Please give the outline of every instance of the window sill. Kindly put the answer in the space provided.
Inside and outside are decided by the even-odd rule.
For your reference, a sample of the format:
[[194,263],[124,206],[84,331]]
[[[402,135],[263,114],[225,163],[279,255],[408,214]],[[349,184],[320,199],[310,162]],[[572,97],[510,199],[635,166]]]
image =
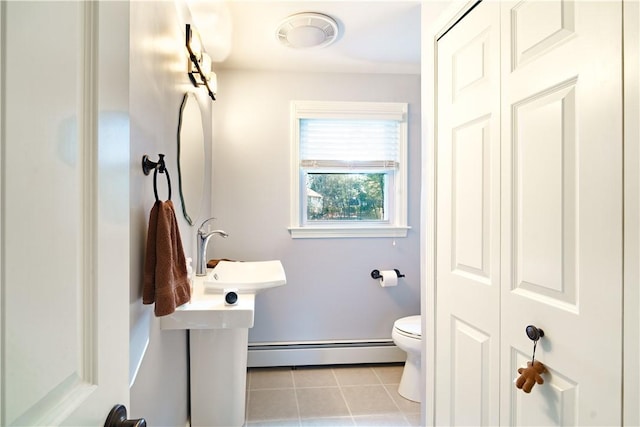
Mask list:
[[288,227],[292,238],[364,238],[373,237],[377,238],[384,237],[406,237],[408,230],[412,227],[406,226],[401,226],[369,227],[365,226],[361,227],[343,227],[329,226],[309,226],[305,227]]

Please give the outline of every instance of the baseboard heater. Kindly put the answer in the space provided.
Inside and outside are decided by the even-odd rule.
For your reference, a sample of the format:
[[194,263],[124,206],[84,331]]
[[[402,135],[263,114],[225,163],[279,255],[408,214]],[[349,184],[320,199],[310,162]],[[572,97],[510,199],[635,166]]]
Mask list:
[[249,343],[248,352],[248,367],[298,366],[349,364],[386,363],[402,362],[406,361],[406,353],[396,347],[392,340],[359,340],[359,341],[303,342],[255,343]]

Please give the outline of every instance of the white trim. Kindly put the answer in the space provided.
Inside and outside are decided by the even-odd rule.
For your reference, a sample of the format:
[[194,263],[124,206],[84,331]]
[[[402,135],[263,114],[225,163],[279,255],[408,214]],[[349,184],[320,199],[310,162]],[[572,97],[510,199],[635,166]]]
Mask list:
[[[358,237],[406,237],[408,228],[408,170],[408,127],[407,123],[408,111],[408,103],[384,102],[346,102],[300,101],[295,100],[290,102],[291,142],[290,212],[290,231],[292,238],[335,238]],[[383,221],[379,224],[356,225],[348,223],[320,225],[306,225],[303,220],[302,212],[306,207],[306,200],[301,196],[302,178],[300,164],[299,133],[300,135],[299,120],[306,118],[339,118],[400,120],[400,145],[398,153],[399,166],[394,174],[394,194],[388,194],[387,199],[393,201],[394,209],[390,216],[390,223]]]
[[336,227],[327,226],[321,227],[308,226],[306,227],[288,227],[292,238],[347,238],[351,237],[355,238],[368,237],[406,237],[408,232],[411,227],[407,226],[388,226],[352,227]]
[[3,123],[5,112],[5,80],[6,54],[4,38],[5,24],[4,20],[6,15],[6,2],[0,2],[0,243],[0,284],[0,425],[5,425],[9,422],[5,418],[5,379],[6,359],[3,346],[5,339],[4,335],[5,331],[4,320],[6,311],[4,306],[5,302],[5,292],[6,282],[4,272],[5,268],[4,241],[5,217],[4,210],[6,193],[4,190],[5,175],[6,171],[4,153],[5,153],[6,135]]
[[82,218],[81,244],[84,264],[81,266],[82,294],[82,331],[83,351],[82,358],[83,380],[92,385],[97,383],[99,365],[97,340],[98,308],[97,298],[98,292],[98,251],[97,244],[98,240],[97,223],[99,214],[98,199],[98,51],[98,6],[88,3],[83,7],[82,33],[83,48],[79,73],[82,77],[82,95],[79,108],[78,133],[81,139],[79,146],[79,156],[83,162],[79,166],[82,179],[81,187],[82,207],[80,218]]
[[149,346],[150,340],[149,334],[152,327],[151,324],[153,313],[151,308],[141,308],[138,300],[130,304],[130,318],[135,320],[131,322],[129,334],[129,388],[131,389],[135,383],[139,371]]
[[624,67],[623,71],[624,103],[623,107],[624,127],[624,174],[623,178],[624,192],[624,241],[623,256],[624,262],[623,281],[624,285],[623,304],[623,371],[622,375],[623,383],[623,425],[640,425],[640,406],[638,401],[640,393],[640,293],[639,285],[640,281],[640,119],[640,26],[640,5],[637,0],[623,0],[623,61]]
[[406,353],[397,347],[392,340],[374,340],[366,341],[361,340],[350,342],[343,341],[335,342],[301,342],[259,343],[249,343],[247,367],[287,366],[333,365],[340,364],[387,363],[405,362]]
[[394,120],[407,123],[407,103],[383,102],[359,102],[327,101],[305,101],[295,100],[291,102],[292,112],[297,119],[304,118],[365,119],[390,120]]

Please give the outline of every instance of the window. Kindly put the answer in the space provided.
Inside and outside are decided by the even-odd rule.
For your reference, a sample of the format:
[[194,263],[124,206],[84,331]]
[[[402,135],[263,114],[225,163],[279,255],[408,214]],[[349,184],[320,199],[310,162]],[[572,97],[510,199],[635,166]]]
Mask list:
[[404,237],[407,233],[407,182],[406,163],[407,141],[407,103],[293,101],[291,105],[292,135],[292,151],[291,230],[292,237]]

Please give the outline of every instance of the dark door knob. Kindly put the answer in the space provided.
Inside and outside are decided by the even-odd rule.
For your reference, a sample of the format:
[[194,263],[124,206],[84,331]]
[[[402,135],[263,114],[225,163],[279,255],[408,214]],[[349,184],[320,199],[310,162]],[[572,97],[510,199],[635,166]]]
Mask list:
[[147,427],[145,418],[128,420],[127,415],[126,406],[118,404],[113,407],[108,416],[105,422],[104,427]]
[[544,337],[544,330],[540,329],[533,325],[528,325],[526,328],[526,333],[529,338],[530,339],[535,342],[539,340],[540,338]]

